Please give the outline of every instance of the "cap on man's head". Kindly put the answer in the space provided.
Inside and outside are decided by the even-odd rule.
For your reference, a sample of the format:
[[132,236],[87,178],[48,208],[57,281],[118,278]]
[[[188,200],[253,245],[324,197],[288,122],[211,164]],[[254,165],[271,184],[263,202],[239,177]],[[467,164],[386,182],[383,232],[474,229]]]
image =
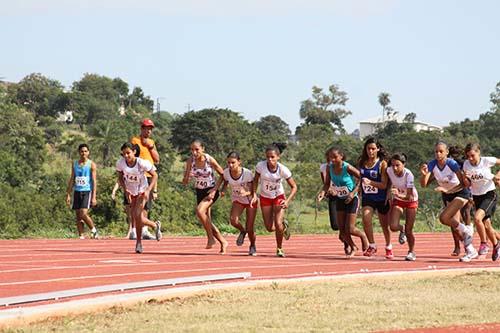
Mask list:
[[148,118],[144,118],[146,119],[143,119],[141,123],[141,127],[155,127],[155,126],[152,120]]

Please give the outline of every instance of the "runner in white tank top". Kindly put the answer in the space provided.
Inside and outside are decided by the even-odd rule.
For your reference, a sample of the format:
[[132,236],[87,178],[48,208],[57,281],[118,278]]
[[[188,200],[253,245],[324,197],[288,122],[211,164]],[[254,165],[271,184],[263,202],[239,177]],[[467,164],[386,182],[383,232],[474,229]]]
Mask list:
[[[387,169],[387,173],[392,185],[391,192],[393,198],[392,203],[392,207],[390,215],[390,229],[393,231],[400,231],[399,240],[400,245],[408,241],[408,253],[404,260],[411,261],[416,261],[415,246],[415,237],[413,233],[413,227],[415,222],[418,205],[418,194],[414,184],[414,177],[410,170],[405,167],[407,159],[406,155],[402,153],[397,153],[392,156],[390,162],[392,166]],[[400,218],[405,212],[405,226],[400,225]]]
[[205,145],[199,140],[194,140],[191,144],[191,157],[186,161],[184,175],[182,183],[186,186],[189,182],[190,178],[194,178],[197,200],[196,213],[197,217],[205,229],[207,236],[207,242],[206,249],[211,249],[217,240],[220,245],[220,254],[225,254],[228,244],[216,226],[212,223],[211,216],[211,207],[218,198],[219,193],[215,185],[214,170],[222,177],[223,169],[214,158],[205,153]]
[[[266,229],[270,232],[275,231],[277,248],[276,255],[284,258],[285,254],[282,248],[283,237],[289,239],[289,230],[286,219],[284,221],[284,209],[288,208],[290,203],[297,191],[297,186],[289,169],[279,162],[282,149],[287,145],[281,144],[272,144],[266,148],[266,160],[258,163],[256,169],[254,181],[254,193],[260,184],[260,199],[261,209]],[[284,178],[291,189],[289,196],[285,198],[282,182]]]
[[[156,169],[152,163],[146,160],[141,159],[136,156],[138,147],[128,142],[121,146],[122,158],[116,163],[116,169],[118,176],[118,181],[124,192],[130,205],[131,218],[132,218],[136,227],[137,235],[142,235],[142,229],[144,224],[156,226],[156,238],[159,242],[161,238],[161,231],[159,222],[150,221],[145,213],[145,206],[150,196],[150,192],[155,188],[158,177]],[[143,253],[142,242],[142,237],[137,237],[135,253]],[[149,172],[151,179],[149,185],[144,172]]]
[[[223,173],[223,177],[219,178],[215,188],[219,189],[222,182],[221,196],[223,196],[227,186],[230,185],[232,205],[230,216],[230,221],[231,225],[238,229],[240,233],[236,240],[236,246],[242,246],[247,233],[250,243],[248,254],[254,256],[256,255],[256,248],[255,244],[256,238],[254,230],[254,224],[257,210],[256,199],[253,183],[254,178],[252,172],[248,169],[242,167],[239,153],[232,152],[227,155],[227,167]],[[246,210],[246,223],[244,228],[240,222],[240,217],[244,210]]]
[[495,182],[498,184],[500,180],[500,171],[494,176],[491,171],[491,167],[500,165],[500,159],[493,157],[482,157],[479,144],[470,143],[466,146],[465,151],[468,159],[464,163],[463,167],[466,177],[466,185],[470,185],[473,197],[475,207],[474,222],[481,240],[479,251],[479,255],[486,255],[489,250],[487,243],[488,238],[493,246],[492,260],[497,261],[500,257],[500,233],[495,230],[491,221],[498,201],[496,191]]
[[432,179],[436,179],[439,186],[435,189],[442,193],[443,199],[447,204],[440,214],[439,218],[442,224],[452,227],[459,235],[462,238],[466,252],[465,256],[459,259],[462,261],[469,261],[472,259],[477,258],[478,254],[472,244],[473,236],[473,229],[461,222],[461,210],[468,202],[470,198],[470,191],[464,187],[463,173],[460,169],[457,162],[447,157],[449,152],[447,143],[439,142],[434,147],[436,159],[427,164],[423,164],[420,168],[421,177],[420,178],[420,183],[422,187],[427,187]]

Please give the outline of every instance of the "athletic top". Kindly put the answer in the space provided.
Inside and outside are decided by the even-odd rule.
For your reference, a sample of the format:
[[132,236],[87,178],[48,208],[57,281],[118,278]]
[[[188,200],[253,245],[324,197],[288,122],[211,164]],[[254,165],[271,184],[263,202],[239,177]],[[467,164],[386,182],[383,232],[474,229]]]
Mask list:
[[[320,172],[323,176],[323,180],[326,181],[327,171],[328,163],[324,163],[320,165]],[[334,186],[332,182],[330,182],[329,192],[334,190]]]
[[253,180],[253,175],[251,171],[246,168],[242,168],[242,173],[237,179],[233,178],[230,172],[229,168],[225,168],[223,174],[224,180],[227,181],[231,188],[231,197],[232,201],[237,201],[241,203],[249,204],[251,201],[250,195],[241,195],[244,193],[250,192],[250,184]]
[[466,172],[471,173],[470,181],[471,179],[471,190],[472,194],[476,196],[485,194],[490,191],[495,189],[495,185],[493,180],[494,176],[490,168],[496,165],[497,157],[481,157],[479,163],[476,165],[472,165],[469,160],[465,160],[463,168]]
[[282,184],[283,179],[288,179],[292,177],[291,171],[284,165],[278,162],[277,165],[277,169],[273,172],[269,170],[266,160],[257,163],[255,171],[260,175],[259,183],[260,185],[260,196],[268,198],[273,199],[285,193],[284,188]]
[[[366,185],[361,181],[362,187],[362,196],[363,200],[366,200],[378,202],[385,201],[386,197],[387,189],[380,189],[374,186],[370,185]],[[361,167],[360,170],[361,178],[366,178],[375,182],[381,182],[382,178],[381,165],[382,162],[379,158],[372,168]]]
[[200,168],[196,166],[195,160],[192,158],[191,168],[190,175],[191,177],[195,178],[195,189],[204,189],[214,187],[216,182],[215,180],[214,171],[211,165],[210,160],[213,158],[209,155],[205,153],[205,162],[204,166]]
[[[342,166],[341,174],[337,176],[334,172],[333,167],[333,163],[329,163],[329,170],[330,178],[334,186],[334,189],[337,193],[338,198],[346,198],[350,192],[352,192],[356,185],[354,178],[347,172],[349,164],[343,161]],[[358,194],[356,192],[355,196]]]
[[459,164],[453,159],[447,157],[444,168],[439,167],[437,160],[431,160],[428,164],[428,170],[432,173],[438,184],[442,187],[447,191],[451,190],[460,184],[460,181],[455,173],[460,170]]
[[[140,150],[140,152],[139,157],[142,159],[147,160],[152,163],[150,164],[155,164],[153,159],[151,153],[147,147],[142,145],[142,142],[140,137],[133,137],[130,142],[139,146]],[[150,139],[147,139],[148,143],[153,145],[154,147],[155,143],[154,140]],[[152,177],[152,176],[148,171],[146,174],[147,177]]]
[[144,192],[149,185],[146,177],[145,172],[150,171],[155,171],[156,167],[149,161],[141,158],[136,158],[135,164],[131,167],[127,165],[126,161],[123,157],[116,163],[116,170],[123,173],[123,178],[127,190],[130,194],[135,196],[140,194]]
[[75,160],[73,165],[74,175],[74,191],[78,192],[82,192],[91,191],[93,186],[92,182],[91,171],[92,160],[87,160],[85,164],[81,165],[79,164],[79,160]]
[[[413,201],[418,201],[418,194],[414,184],[414,176],[410,170],[404,167],[403,176],[397,176],[394,172],[393,167],[388,167],[387,172],[388,176],[392,183],[392,187],[397,189],[399,194],[406,197],[408,189],[413,192]],[[410,200],[402,199],[398,197],[397,200],[409,202],[413,202]]]

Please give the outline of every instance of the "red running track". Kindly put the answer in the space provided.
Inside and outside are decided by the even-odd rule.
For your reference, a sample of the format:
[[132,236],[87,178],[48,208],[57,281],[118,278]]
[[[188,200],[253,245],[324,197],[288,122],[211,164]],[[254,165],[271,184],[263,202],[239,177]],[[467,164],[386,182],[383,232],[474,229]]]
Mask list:
[[500,262],[493,262],[490,254],[485,258],[475,260],[470,263],[460,263],[457,257],[450,256],[453,245],[450,233],[422,233],[416,235],[416,247],[417,261],[411,262],[403,261],[407,251],[406,245],[394,244],[394,260],[386,260],[383,256],[382,235],[376,235],[380,250],[376,257],[364,257],[360,254],[348,260],[343,253],[343,246],[334,235],[292,235],[292,238],[284,243],[286,258],[275,257],[275,242],[273,236],[258,236],[257,243],[258,257],[247,256],[248,241],[241,247],[234,246],[235,236],[226,237],[230,243],[227,254],[221,256],[216,248],[208,250],[204,249],[207,239],[200,237],[166,237],[159,242],[153,241],[143,241],[144,253],[139,255],[134,253],[135,241],[120,239],[82,240],[77,239],[63,240],[0,240],[0,298],[124,283],[205,275],[247,272],[251,272],[251,279],[283,279],[323,275],[362,274],[381,272],[500,267]]

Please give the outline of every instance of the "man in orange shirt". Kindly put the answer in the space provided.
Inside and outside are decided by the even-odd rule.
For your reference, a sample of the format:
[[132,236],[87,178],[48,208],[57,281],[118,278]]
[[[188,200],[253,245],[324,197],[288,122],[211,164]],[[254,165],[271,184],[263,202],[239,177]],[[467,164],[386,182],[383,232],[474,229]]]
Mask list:
[[[146,118],[141,121],[141,130],[140,135],[132,138],[130,142],[139,146],[140,150],[140,154],[139,157],[149,161],[153,164],[159,164],[160,160],[160,157],[155,145],[155,142],[151,138],[152,131],[155,125],[151,119]],[[158,195],[156,186],[151,194],[149,199],[145,206],[145,210],[148,211],[152,208],[152,201],[157,199]],[[161,225],[159,221],[156,221],[155,225],[148,225],[151,227],[155,228],[155,237],[158,241],[161,237]],[[143,238],[150,238],[151,236],[147,230],[147,228],[144,228],[145,232],[143,232]],[[149,183],[151,179],[152,175],[148,173],[145,173]],[[133,226],[133,230],[135,231],[135,226]]]

